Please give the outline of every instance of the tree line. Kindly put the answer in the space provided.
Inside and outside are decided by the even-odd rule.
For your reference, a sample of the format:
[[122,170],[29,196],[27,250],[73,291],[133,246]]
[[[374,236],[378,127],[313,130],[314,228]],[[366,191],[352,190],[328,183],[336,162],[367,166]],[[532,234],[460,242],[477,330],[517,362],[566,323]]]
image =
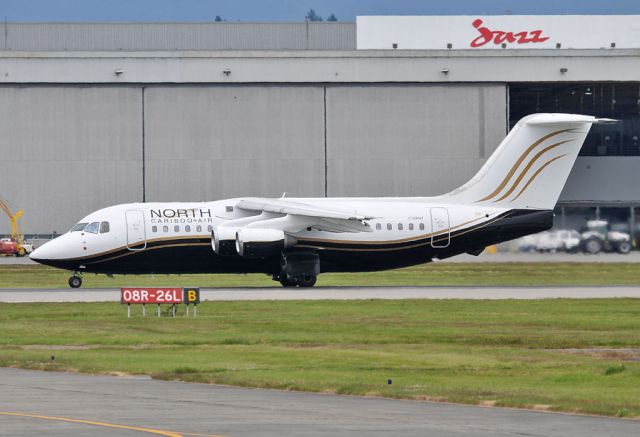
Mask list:
[[[305,16],[305,21],[316,22],[320,22],[325,21],[323,17],[316,13],[314,9],[310,9]],[[326,19],[327,22],[337,22],[338,20],[334,13],[331,13]],[[222,18],[220,15],[216,15],[214,19],[215,22],[222,22],[227,20]]]

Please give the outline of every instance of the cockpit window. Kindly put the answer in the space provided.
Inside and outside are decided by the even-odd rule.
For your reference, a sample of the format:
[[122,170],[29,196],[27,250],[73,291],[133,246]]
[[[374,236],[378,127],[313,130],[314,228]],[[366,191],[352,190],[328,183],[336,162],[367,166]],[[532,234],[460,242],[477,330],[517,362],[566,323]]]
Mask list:
[[78,223],[72,228],[70,232],[75,232],[82,231],[87,227],[88,223]]
[[109,222],[101,222],[100,225],[100,233],[107,233],[110,231],[110,227]]
[[93,222],[87,226],[87,227],[83,230],[88,233],[92,233],[97,234],[99,229],[100,222]]

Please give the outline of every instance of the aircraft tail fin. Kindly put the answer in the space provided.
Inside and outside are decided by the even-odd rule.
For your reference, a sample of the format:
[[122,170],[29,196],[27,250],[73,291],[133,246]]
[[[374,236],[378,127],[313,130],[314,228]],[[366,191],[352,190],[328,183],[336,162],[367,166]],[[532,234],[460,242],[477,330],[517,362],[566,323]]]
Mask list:
[[444,196],[450,201],[458,203],[480,204],[517,209],[553,209],[557,201],[592,124],[613,122],[617,120],[599,119],[592,116],[552,113],[554,114],[535,114],[525,117],[518,122],[492,155],[474,177],[464,185]]

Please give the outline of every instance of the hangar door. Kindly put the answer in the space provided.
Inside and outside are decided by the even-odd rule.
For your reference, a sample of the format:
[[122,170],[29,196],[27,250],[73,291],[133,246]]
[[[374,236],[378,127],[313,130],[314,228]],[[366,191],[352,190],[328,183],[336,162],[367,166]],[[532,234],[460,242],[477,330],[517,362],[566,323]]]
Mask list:
[[449,246],[450,242],[450,229],[448,209],[436,206],[436,208],[430,208],[431,217],[432,233],[431,244],[433,248],[445,248]]
[[130,250],[141,250],[146,248],[146,237],[144,217],[143,211],[139,210],[128,210],[126,213],[127,239],[127,248]]

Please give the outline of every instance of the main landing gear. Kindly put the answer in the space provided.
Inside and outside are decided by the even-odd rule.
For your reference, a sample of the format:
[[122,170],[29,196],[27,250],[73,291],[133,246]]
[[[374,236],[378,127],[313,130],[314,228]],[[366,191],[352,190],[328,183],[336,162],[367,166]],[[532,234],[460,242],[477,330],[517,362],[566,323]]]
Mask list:
[[315,275],[302,275],[295,277],[290,277],[285,274],[280,274],[277,279],[283,287],[293,287],[297,286],[304,287],[312,287],[316,284],[317,276]]
[[69,278],[68,283],[71,288],[80,288],[82,284],[82,278],[75,273]]
[[320,264],[319,257],[316,253],[300,252],[282,253],[281,264],[281,270],[278,275],[274,275],[273,279],[278,281],[285,287],[313,287],[317,281],[317,276],[320,272]]

